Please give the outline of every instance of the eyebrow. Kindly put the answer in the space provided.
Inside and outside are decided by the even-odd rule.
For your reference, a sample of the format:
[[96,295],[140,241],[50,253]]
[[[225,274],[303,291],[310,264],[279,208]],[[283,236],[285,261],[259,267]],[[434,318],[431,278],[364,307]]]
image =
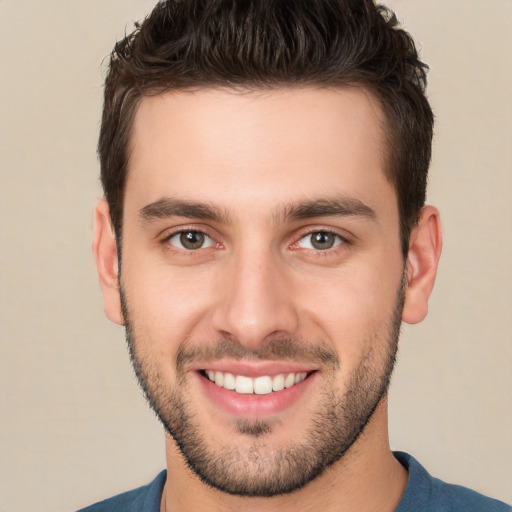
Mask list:
[[144,207],[139,210],[139,217],[142,222],[146,223],[156,219],[163,219],[171,217],[180,217],[207,220],[223,223],[229,223],[230,221],[228,213],[220,208],[204,203],[192,202],[167,197],[158,200]]
[[341,216],[346,217],[350,216],[359,217],[364,217],[373,220],[377,220],[376,212],[369,206],[357,198],[349,197],[340,197],[338,198],[330,198],[302,201],[285,205],[284,209],[276,215],[276,220],[299,220],[317,217],[330,216]]
[[[275,223],[326,216],[363,217],[376,220],[376,214],[374,210],[359,199],[351,197],[341,197],[339,198],[328,198],[316,199],[294,202],[285,205],[273,214],[273,218]],[[193,219],[208,220],[226,224],[230,223],[230,217],[227,211],[216,206],[205,203],[194,202],[165,197],[147,205],[139,210],[139,218],[144,224],[153,220],[174,217],[183,217]]]

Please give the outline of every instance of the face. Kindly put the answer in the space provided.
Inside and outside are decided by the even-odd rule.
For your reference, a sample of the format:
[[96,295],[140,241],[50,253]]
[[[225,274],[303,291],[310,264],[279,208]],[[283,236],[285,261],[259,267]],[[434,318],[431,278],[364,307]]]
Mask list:
[[170,93],[143,99],[134,121],[131,159],[125,194],[123,225],[121,287],[124,319],[134,367],[149,400],[191,468],[205,482],[225,492],[250,496],[271,496],[299,489],[350,452],[386,391],[394,360],[404,297],[403,264],[400,248],[396,194],[384,175],[384,144],[381,113],[375,100],[366,92],[355,88],[335,90],[299,89],[237,93],[221,90]]

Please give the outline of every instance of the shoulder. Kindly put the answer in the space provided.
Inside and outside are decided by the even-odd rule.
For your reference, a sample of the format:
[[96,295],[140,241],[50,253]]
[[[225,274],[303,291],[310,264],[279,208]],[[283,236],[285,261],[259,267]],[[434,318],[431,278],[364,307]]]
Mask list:
[[500,501],[483,495],[470,489],[457,485],[447,484],[437,479],[433,479],[437,484],[437,497],[441,510],[452,511],[479,512],[512,512],[512,507]]
[[449,484],[431,476],[421,464],[411,456],[402,452],[395,452],[395,457],[409,470],[409,480],[404,494],[396,512],[405,512],[421,510],[427,512],[512,512],[512,507],[498,500],[490,498],[465,487],[458,485]]
[[78,512],[158,512],[160,507],[160,500],[165,482],[166,478],[166,471],[164,470],[149,484],[118,495],[79,510]]

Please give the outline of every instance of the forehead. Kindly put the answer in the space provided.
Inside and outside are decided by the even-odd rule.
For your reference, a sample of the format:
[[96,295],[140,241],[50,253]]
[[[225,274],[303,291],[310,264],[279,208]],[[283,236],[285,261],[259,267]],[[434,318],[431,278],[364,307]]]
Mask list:
[[[131,142],[131,153],[124,205],[129,208],[132,203],[139,208],[166,196],[209,202],[229,207],[246,207],[258,200],[260,210],[266,207],[275,209],[276,203],[286,203],[330,194],[354,196],[364,201],[373,194],[376,201],[395,201],[394,192],[385,176],[383,116],[377,102],[369,92],[358,87],[335,89],[297,88],[237,92],[223,89],[207,89],[192,91],[178,91],[143,98],[134,119]],[[385,188],[389,194],[378,194]]]

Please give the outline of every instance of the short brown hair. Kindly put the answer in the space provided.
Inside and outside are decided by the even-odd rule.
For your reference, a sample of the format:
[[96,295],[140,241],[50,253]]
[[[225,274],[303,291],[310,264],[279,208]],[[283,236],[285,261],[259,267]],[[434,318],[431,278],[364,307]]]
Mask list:
[[171,90],[205,87],[252,88],[273,88],[287,86],[341,87],[351,85],[366,87],[379,101],[386,118],[387,176],[396,189],[400,216],[400,232],[403,255],[407,255],[410,233],[425,202],[427,175],[430,162],[433,130],[433,115],[425,94],[427,66],[420,61],[413,39],[407,32],[399,27],[395,14],[384,6],[376,6],[372,0],[169,0],[158,3],[152,12],[133,32],[117,43],[112,53],[105,83],[103,115],[98,147],[102,182],[118,241],[121,237],[124,189],[128,170],[130,133],[135,113],[142,97]]

